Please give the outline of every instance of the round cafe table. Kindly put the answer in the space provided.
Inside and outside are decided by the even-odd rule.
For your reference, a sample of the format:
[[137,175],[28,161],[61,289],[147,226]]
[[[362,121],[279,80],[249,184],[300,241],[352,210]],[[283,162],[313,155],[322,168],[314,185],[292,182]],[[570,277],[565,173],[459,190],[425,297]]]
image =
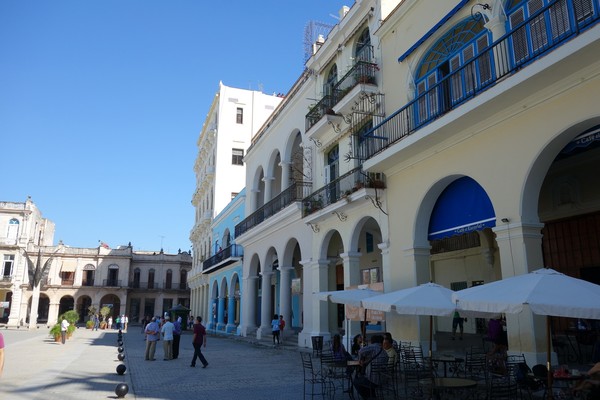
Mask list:
[[438,377],[440,378],[428,379],[422,379],[419,383],[425,384],[429,384],[433,383],[433,394],[436,399],[456,398],[464,399],[462,398],[469,397],[464,394],[472,389],[477,387],[477,381],[471,379],[451,377]]

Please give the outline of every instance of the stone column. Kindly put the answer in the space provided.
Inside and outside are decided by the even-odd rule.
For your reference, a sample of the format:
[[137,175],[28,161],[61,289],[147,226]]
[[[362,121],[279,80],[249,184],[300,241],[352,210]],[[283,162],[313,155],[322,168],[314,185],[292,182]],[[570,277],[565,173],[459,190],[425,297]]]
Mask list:
[[271,277],[274,273],[271,271],[264,271],[262,274],[262,285],[261,308],[261,324],[258,330],[257,334],[257,338],[260,339],[264,337],[268,337],[272,330],[271,325],[272,318],[273,316],[271,312],[272,308],[271,283]]
[[[358,252],[347,252],[345,253],[339,254],[343,261],[344,269],[344,287],[355,286],[361,284],[360,259],[362,253]],[[351,338],[357,334],[361,333],[361,325],[360,321],[345,321],[344,327],[346,331],[346,335],[343,339],[343,343],[347,346],[351,342]]]
[[[543,268],[542,237],[541,230],[544,225],[540,223],[523,223],[519,221],[511,222],[496,226],[493,230],[496,234],[496,239],[499,250],[502,275],[503,279],[513,276],[525,274],[537,269]],[[527,360],[534,364],[546,364],[546,345],[545,316],[538,316],[525,309],[521,314],[506,314],[509,349],[511,354],[525,354]],[[553,363],[557,362],[556,353],[552,354]]]
[[[281,168],[282,174],[281,178],[282,180],[282,188],[280,189],[284,190],[288,187],[290,186],[290,169],[291,161],[285,160],[281,160],[279,164]],[[284,315],[284,319],[287,325],[287,320],[285,320],[285,313]]]
[[265,176],[263,179],[264,183],[265,191],[263,199],[263,204],[265,204],[272,199],[272,184],[275,178],[272,176]]
[[256,312],[257,304],[256,306],[258,280],[258,276],[252,276],[242,278],[243,290],[242,315],[241,320],[241,332],[242,336],[247,336],[256,330],[255,320],[256,322]]
[[234,294],[230,294],[228,298],[228,306],[227,308],[228,310],[226,330],[227,333],[234,332],[236,328],[235,321],[235,298]]
[[217,300],[217,322],[218,320],[217,329],[220,330],[225,330],[225,305],[226,298],[224,296],[220,296]]
[[[323,336],[325,341],[330,337],[329,329],[329,309],[330,303],[316,299],[313,295],[312,298],[312,307],[314,311],[313,315],[312,330],[312,336]],[[328,273],[331,262],[327,259],[322,259],[312,263],[312,286],[315,293],[321,292],[329,290]]]
[[286,323],[285,331],[291,328],[292,324],[291,323],[291,274],[294,268],[290,266],[288,267],[280,267],[280,314],[283,315],[284,320]]

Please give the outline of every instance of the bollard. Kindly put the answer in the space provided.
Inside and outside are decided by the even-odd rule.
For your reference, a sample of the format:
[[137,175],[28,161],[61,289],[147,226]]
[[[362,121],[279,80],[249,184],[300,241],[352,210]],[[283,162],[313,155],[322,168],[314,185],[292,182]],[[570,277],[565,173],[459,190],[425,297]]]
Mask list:
[[127,384],[123,383],[121,383],[117,385],[115,389],[115,394],[116,394],[118,398],[123,398],[127,394],[129,389]]
[[116,371],[119,375],[123,375],[126,371],[126,366],[123,364],[121,364],[116,367]]

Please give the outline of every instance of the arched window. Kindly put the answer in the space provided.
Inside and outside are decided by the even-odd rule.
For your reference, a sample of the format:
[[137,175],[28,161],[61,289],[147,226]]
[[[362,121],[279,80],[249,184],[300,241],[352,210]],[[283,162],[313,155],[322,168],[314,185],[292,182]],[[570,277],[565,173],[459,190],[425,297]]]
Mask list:
[[165,289],[171,289],[172,287],[172,270],[170,269],[168,270],[167,270],[166,274]]
[[371,44],[371,40],[370,33],[368,27],[361,32],[361,33],[357,41],[356,46],[354,58],[355,56],[355,62],[361,61],[371,62],[373,58],[373,50]]
[[120,283],[118,279],[119,267],[117,264],[110,264],[108,268],[108,278],[106,287],[107,286],[112,286],[116,287],[120,286]]
[[179,288],[183,290],[186,289],[187,285],[187,271],[185,270],[181,270],[180,273],[180,281]]
[[96,267],[92,264],[86,264],[83,268],[82,285],[85,286],[94,286],[95,271]]
[[[491,33],[484,28],[482,19],[476,20],[469,18],[456,24],[434,43],[422,58],[416,71],[415,80],[417,91],[417,96],[421,95],[418,102],[418,120],[423,121],[442,114],[456,104],[461,102],[474,91],[475,83],[480,86],[491,79],[492,65],[489,56],[479,58],[476,62],[472,62],[491,42]],[[470,68],[461,68],[468,63]]]
[[154,279],[155,281],[155,271],[154,269],[150,269],[148,273],[148,289],[153,289],[155,286]]
[[140,287],[140,283],[141,273],[140,268],[136,268],[134,269],[133,282],[133,286],[134,288],[138,288]]
[[333,95],[333,90],[338,80],[338,72],[337,65],[333,64],[331,68],[329,70],[326,81],[325,81],[323,90],[325,96],[332,95]]

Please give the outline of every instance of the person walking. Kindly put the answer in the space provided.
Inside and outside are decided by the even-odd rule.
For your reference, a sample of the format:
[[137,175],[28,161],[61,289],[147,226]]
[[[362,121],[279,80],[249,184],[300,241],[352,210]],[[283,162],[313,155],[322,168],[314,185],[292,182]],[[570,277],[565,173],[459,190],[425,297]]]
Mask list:
[[279,321],[280,337],[281,343],[283,343],[284,331],[285,326],[286,324],[282,315],[279,316]]
[[458,326],[460,334],[459,340],[463,340],[463,324],[465,319],[461,316],[458,310],[455,310],[453,315],[452,326],[452,340],[455,340],[457,328]]
[[61,341],[63,345],[65,344],[67,332],[69,325],[69,323],[63,315],[61,323]]
[[109,316],[107,323],[107,327],[109,330],[112,329],[113,320],[112,316]]
[[160,333],[158,324],[155,317],[153,317],[150,323],[147,324],[145,329],[146,339],[145,360],[151,361],[155,361],[154,354],[155,356],[156,343],[159,339],[159,333]]
[[125,331],[127,331],[128,324],[129,320],[127,315],[124,315],[122,319],[123,329]]
[[279,344],[280,342],[280,332],[279,315],[275,314],[271,323],[272,327],[273,343],[273,345]]
[[92,329],[97,331],[99,328],[99,322],[100,322],[98,314],[94,314],[93,319],[94,324]]
[[203,365],[203,369],[207,367],[208,363],[201,351],[202,344],[206,348],[207,339],[205,327],[201,324],[202,320],[201,316],[197,316],[195,324],[193,326],[194,331],[193,335],[192,344],[194,348],[194,353],[192,361],[190,367],[196,367],[196,359],[198,358]]
[[173,340],[174,324],[170,322],[170,318],[168,315],[164,317],[165,321],[161,328],[161,332],[163,339],[163,344],[164,356],[163,360],[167,361],[173,359],[173,353],[172,355],[173,345]]
[[172,358],[177,359],[179,354],[179,350],[180,340],[182,328],[182,318],[178,317],[176,321],[172,324],[174,325],[173,336]]

